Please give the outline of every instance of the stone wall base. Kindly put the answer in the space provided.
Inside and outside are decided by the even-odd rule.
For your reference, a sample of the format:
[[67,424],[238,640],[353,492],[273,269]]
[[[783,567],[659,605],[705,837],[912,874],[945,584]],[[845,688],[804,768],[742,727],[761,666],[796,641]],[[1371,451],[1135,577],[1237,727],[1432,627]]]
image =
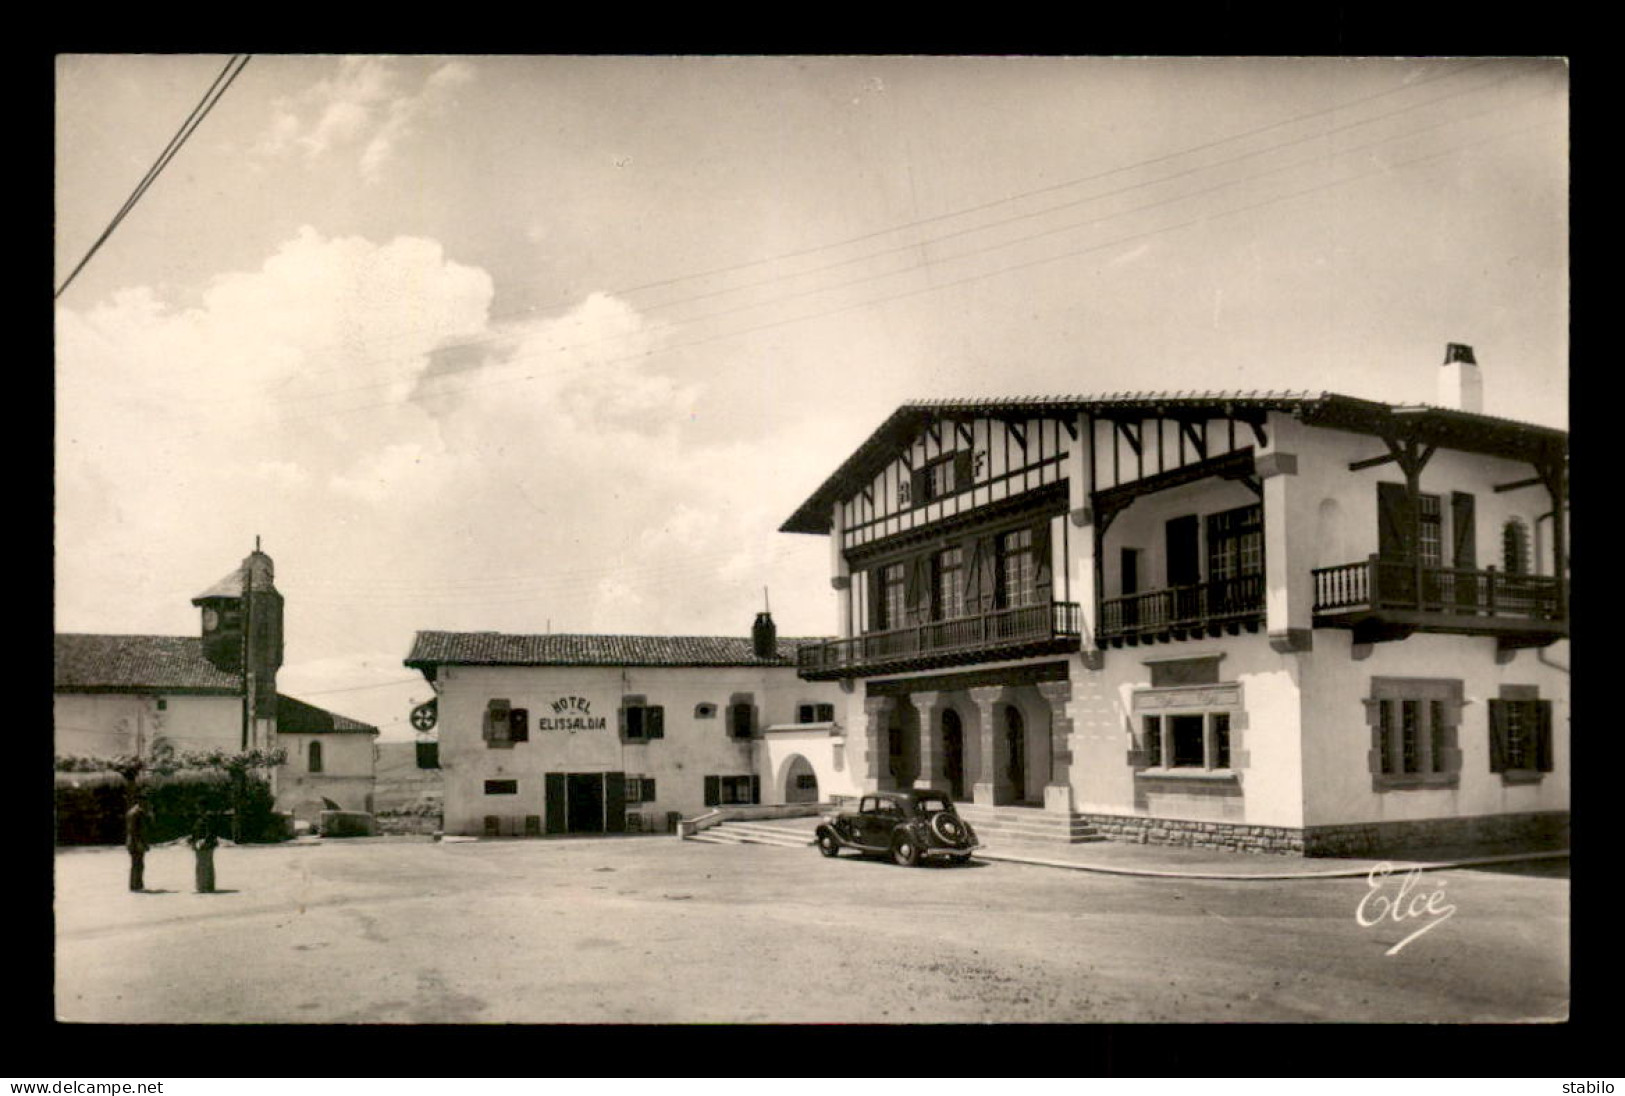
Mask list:
[[1117,841],[1308,857],[1365,856],[1399,850],[1446,846],[1516,846],[1522,848],[1563,848],[1569,843],[1569,812],[1563,811],[1337,825],[1300,828],[1226,822],[1088,813],[1077,815],[1102,836]]
[[1555,811],[1308,827],[1305,831],[1305,854],[1311,856],[1355,856],[1413,848],[1448,846],[1487,846],[1512,845],[1521,848],[1566,848],[1569,840],[1569,811]]

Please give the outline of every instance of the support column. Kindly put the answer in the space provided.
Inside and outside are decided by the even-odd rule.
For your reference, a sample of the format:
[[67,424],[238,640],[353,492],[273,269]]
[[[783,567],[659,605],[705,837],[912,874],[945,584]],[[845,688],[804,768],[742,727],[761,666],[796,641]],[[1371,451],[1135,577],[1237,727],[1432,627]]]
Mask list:
[[995,707],[1006,691],[1002,686],[971,688],[967,693],[978,709],[979,719],[980,772],[974,782],[972,799],[975,804],[990,806],[996,805],[999,781],[997,776],[996,753],[997,736],[994,718]]
[[1298,459],[1294,453],[1280,451],[1277,446],[1293,437],[1292,424],[1275,421],[1267,450],[1255,457],[1255,468],[1262,484],[1266,597],[1266,627],[1271,648],[1280,653],[1306,652],[1312,649],[1313,565],[1312,541],[1314,522],[1301,511],[1297,481]]
[[935,690],[910,693],[910,699],[918,714],[919,722],[919,770],[914,784],[915,788],[946,790],[947,782],[944,770],[944,752],[940,722],[941,699],[944,694]]
[[841,639],[850,639],[854,634],[851,575],[844,549],[844,502],[838,501],[832,505],[832,519],[830,539],[831,549],[831,584],[837,595],[837,636]]
[[863,701],[866,718],[865,733],[865,776],[864,785],[867,790],[885,790],[891,788],[893,781],[889,770],[887,740],[890,717],[896,706],[896,697],[868,697]]
[[1077,439],[1068,455],[1066,463],[1070,532],[1067,538],[1069,549],[1066,563],[1067,599],[1078,605],[1081,637],[1080,657],[1084,667],[1097,670],[1103,666],[1104,654],[1098,644],[1097,622],[1099,607],[1096,518],[1093,506],[1094,462],[1094,425],[1092,416],[1081,412],[1076,419]]
[[1050,707],[1050,775],[1044,791],[1044,807],[1045,811],[1070,814],[1073,805],[1070,772],[1072,757],[1070,741],[1073,725],[1067,708],[1072,698],[1072,683],[1068,680],[1039,682],[1036,688]]

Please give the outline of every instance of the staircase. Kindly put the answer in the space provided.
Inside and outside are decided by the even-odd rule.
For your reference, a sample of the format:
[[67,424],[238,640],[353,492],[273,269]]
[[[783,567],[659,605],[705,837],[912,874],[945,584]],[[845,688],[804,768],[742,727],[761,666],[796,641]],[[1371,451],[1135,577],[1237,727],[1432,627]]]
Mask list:
[[956,804],[956,812],[973,826],[981,844],[993,849],[1012,843],[1055,844],[1073,844],[1108,840],[1078,815],[1053,813],[1034,808],[1012,807],[993,807],[968,803]]
[[735,820],[720,823],[684,839],[691,841],[720,844],[761,844],[792,848],[809,848],[813,843],[813,834],[807,831],[778,826],[767,823]]

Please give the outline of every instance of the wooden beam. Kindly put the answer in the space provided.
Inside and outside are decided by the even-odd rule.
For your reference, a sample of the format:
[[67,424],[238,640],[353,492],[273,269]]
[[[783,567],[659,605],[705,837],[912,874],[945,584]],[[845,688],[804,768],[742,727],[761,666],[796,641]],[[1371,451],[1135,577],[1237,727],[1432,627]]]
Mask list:
[[1396,453],[1390,453],[1382,456],[1355,461],[1348,464],[1348,471],[1358,471],[1396,461],[1400,459]]
[[1544,485],[1547,481],[1543,475],[1503,484],[1494,485],[1493,489],[1494,493],[1502,493],[1531,486]]
[[955,425],[958,436],[966,447],[970,447],[974,445],[973,431],[969,423],[962,421],[956,421]]
[[1023,425],[1014,420],[1010,420],[1005,424],[1010,435],[1014,437],[1018,445],[1022,449],[1024,457],[1027,446],[1026,436]]
[[942,444],[941,432],[939,424],[935,421],[928,421],[926,425],[926,430],[940,451]]
[[1075,421],[1070,418],[1060,420],[1072,441],[1077,442],[1079,435]]
[[[1123,420],[1117,420],[1115,424],[1117,428],[1128,442],[1137,457],[1142,454],[1140,431],[1136,429],[1131,430],[1128,422]],[[1135,424],[1137,428],[1140,424]]]
[[1192,446],[1200,460],[1206,460],[1208,456],[1206,435],[1207,431],[1207,425],[1205,421],[1202,422],[1200,431],[1196,430],[1197,424],[1188,420],[1181,420],[1179,424],[1182,434],[1189,437]]

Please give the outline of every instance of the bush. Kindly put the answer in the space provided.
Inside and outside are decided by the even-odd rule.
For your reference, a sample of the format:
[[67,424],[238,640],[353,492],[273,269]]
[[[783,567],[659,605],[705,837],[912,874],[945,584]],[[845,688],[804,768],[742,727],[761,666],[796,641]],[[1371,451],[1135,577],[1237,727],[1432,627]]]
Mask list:
[[[200,810],[218,816],[217,833],[241,842],[275,842],[288,837],[286,823],[273,811],[273,799],[268,778],[251,776],[237,778],[208,770],[184,770],[171,775],[143,777],[138,784],[150,810],[149,843],[158,844],[186,836]],[[58,775],[55,795],[57,843],[62,845],[121,844],[125,841],[125,814],[129,805],[129,784],[114,773],[80,776]]]

